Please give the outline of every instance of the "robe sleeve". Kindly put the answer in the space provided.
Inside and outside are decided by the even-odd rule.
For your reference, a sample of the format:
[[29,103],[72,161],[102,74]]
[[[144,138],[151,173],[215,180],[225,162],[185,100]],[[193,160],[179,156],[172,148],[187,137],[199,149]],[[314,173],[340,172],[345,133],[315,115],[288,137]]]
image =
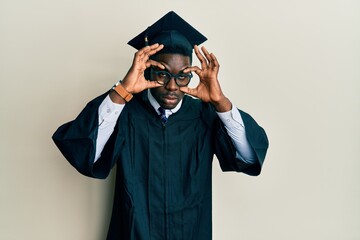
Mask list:
[[102,155],[97,162],[94,163],[94,159],[96,150],[96,141],[98,129],[98,109],[101,103],[108,93],[106,93],[98,97],[88,103],[75,120],[66,123],[59,127],[53,135],[52,138],[58,148],[71,165],[77,169],[81,173],[87,176],[97,178],[106,178],[110,172],[115,162],[114,157],[113,159],[111,149],[114,144],[116,134],[113,134],[104,148]]
[[241,172],[245,173],[249,175],[255,176],[260,174],[261,170],[269,144],[267,136],[263,128],[259,126],[253,118],[248,114],[240,110],[239,110],[245,126],[247,139],[251,147],[255,154],[256,160],[252,165],[236,158],[236,151],[230,137],[227,133],[225,128],[220,120],[218,121],[217,126],[215,130],[215,153],[219,161],[221,169],[224,171],[232,171]]

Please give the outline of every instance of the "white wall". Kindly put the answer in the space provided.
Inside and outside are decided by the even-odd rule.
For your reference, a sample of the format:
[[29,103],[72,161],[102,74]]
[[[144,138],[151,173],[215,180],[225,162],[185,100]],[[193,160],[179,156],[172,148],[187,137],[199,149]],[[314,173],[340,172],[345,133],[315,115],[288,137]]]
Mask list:
[[221,80],[224,92],[239,107],[251,113],[266,130],[270,140],[270,147],[262,175],[256,178],[234,173],[221,173],[216,162],[214,172],[214,239],[275,240],[295,240],[314,239],[319,240],[360,239],[360,105],[360,2],[356,0],[317,0],[291,1],[287,0],[221,1],[183,1],[175,0],[138,1],[90,0],[54,1],[36,0],[0,0],[0,101],[1,107],[0,130],[0,236],[1,240],[43,239],[96,240],[105,238],[111,210],[113,174],[106,181],[90,179],[78,174],[64,159],[51,140],[51,135],[59,125],[73,119],[90,99],[104,92],[118,79],[122,78],[130,65],[134,51],[126,42],[169,10],[174,10],[210,38],[204,45],[216,54],[221,65]]

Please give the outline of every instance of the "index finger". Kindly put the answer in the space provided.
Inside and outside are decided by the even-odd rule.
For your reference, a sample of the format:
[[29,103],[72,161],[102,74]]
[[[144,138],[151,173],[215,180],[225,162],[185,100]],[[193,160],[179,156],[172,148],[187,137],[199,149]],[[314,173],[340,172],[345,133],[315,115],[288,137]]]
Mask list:
[[165,45],[161,44],[156,43],[149,46],[146,46],[140,49],[137,53],[138,57],[139,56],[145,55],[150,56],[161,50],[164,46]]
[[160,67],[158,68],[165,69],[165,66],[158,62],[154,60],[150,59],[146,62],[146,68],[149,68],[151,66]]
[[150,45],[150,49],[148,53],[149,56],[153,55],[158,52],[165,47],[164,46],[163,44],[152,44],[154,45]]

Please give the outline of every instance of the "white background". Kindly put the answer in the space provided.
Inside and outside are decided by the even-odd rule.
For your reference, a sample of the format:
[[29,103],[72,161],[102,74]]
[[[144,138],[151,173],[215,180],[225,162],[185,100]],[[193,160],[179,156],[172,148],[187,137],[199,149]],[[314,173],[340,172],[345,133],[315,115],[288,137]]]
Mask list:
[[213,235],[216,240],[289,240],[356,240],[360,239],[360,38],[360,2],[356,0],[303,0],[204,1],[157,0],[153,1],[77,0],[31,0],[0,0],[0,108],[0,240],[33,240],[96,240],[105,238],[111,211],[114,172],[106,181],[87,178],[81,175],[66,162],[51,140],[51,136],[58,126],[74,118],[89,100],[104,92],[124,76],[131,63],[134,49],[125,43],[170,10],[174,10],[209,38],[205,46],[216,55],[221,65],[220,78],[223,90],[236,106],[250,113],[267,132],[271,145],[260,177],[250,177],[243,174],[221,172],[214,160],[213,201]]

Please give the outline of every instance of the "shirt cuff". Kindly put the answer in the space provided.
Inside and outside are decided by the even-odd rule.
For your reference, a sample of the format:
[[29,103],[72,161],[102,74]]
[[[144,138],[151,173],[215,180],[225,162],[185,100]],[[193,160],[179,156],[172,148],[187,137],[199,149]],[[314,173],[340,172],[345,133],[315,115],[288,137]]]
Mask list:
[[99,127],[101,128],[105,127],[110,123],[116,122],[125,105],[126,104],[119,104],[112,102],[108,94],[99,107],[98,111],[99,119]]
[[237,108],[232,106],[232,108],[230,111],[224,112],[217,112],[217,113],[219,117],[226,127],[231,128],[241,129],[245,129],[245,127],[241,116],[240,113]]

